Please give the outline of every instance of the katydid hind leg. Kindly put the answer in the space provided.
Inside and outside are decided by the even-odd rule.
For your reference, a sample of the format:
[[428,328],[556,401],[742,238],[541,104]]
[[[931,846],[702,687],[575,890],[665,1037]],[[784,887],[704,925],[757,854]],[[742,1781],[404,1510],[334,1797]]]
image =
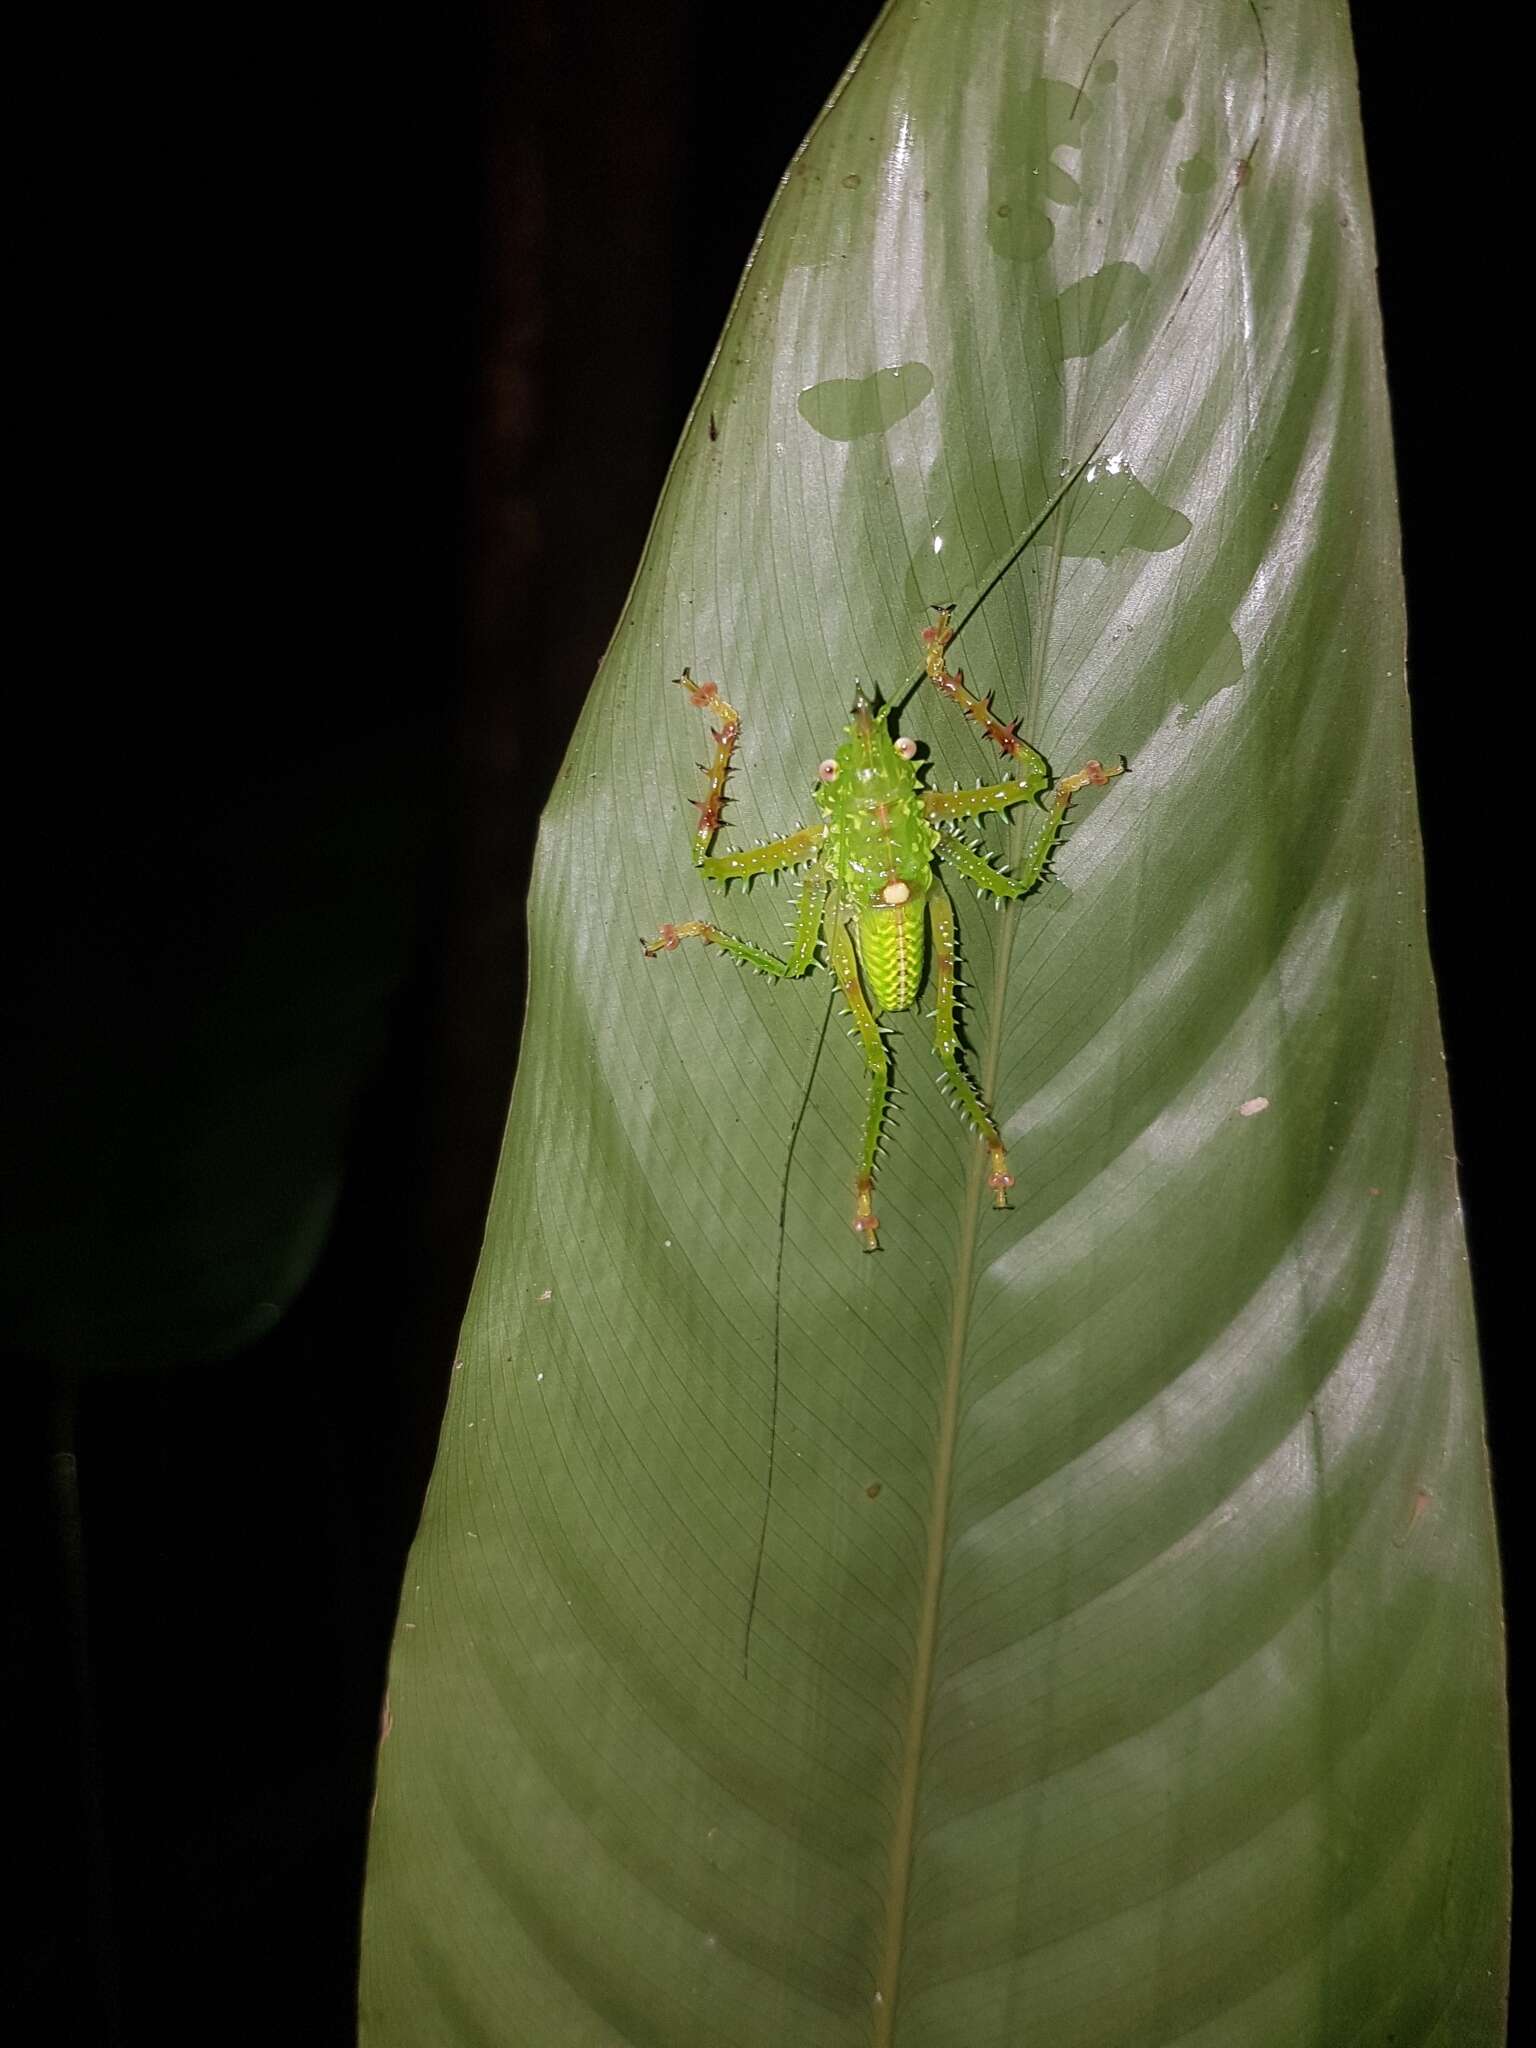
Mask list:
[[996,1208],[1006,1208],[1006,1194],[1016,1182],[1007,1165],[1006,1150],[996,1123],[961,1064],[957,1011],[958,967],[956,922],[952,902],[936,878],[929,890],[928,907],[933,946],[936,997],[934,1051],[965,1116],[987,1146],[989,1162],[987,1184],[994,1194]]
[[866,1077],[866,1112],[855,1191],[855,1210],[852,1226],[868,1252],[877,1250],[879,1223],[873,1205],[877,1152],[889,1094],[890,1081],[889,1058],[879,1026],[862,988],[852,941],[835,904],[829,908],[825,922],[827,959],[839,984],[864,1057]]

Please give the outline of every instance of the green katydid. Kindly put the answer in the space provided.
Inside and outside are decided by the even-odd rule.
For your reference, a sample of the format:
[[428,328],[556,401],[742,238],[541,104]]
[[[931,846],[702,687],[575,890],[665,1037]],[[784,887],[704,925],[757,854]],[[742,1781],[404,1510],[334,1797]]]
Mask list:
[[956,825],[1040,797],[1051,781],[1044,760],[965,687],[963,674],[946,669],[954,607],[942,606],[937,624],[923,631],[926,676],[1022,770],[1023,778],[952,791],[921,788],[915,741],[889,733],[891,710],[858,691],[843,745],[819,766],[816,796],[823,822],[755,847],[714,855],[740,719],[713,682],[695,682],[687,668],[679,679],[694,706],[718,716],[713,757],[692,843],[694,865],[711,881],[745,880],[814,863],[802,888],[787,960],[704,920],[667,924],[643,947],[647,959],[696,937],[774,978],[798,978],[812,969],[821,943],[864,1053],[868,1091],[852,1222],[866,1250],[877,1249],[879,1225],[873,1202],[877,1152],[889,1094],[889,1061],[878,1018],[916,1005],[923,979],[928,932],[935,948],[935,1054],[963,1114],[988,1149],[988,1184],[1000,1209],[1014,1183],[999,1128],[962,1065],[957,1020],[956,920],[937,868],[942,865],[996,899],[1017,900],[1039,884],[1074,793],[1124,772],[1095,761],[1056,782],[1018,874],[1007,874],[954,829]]

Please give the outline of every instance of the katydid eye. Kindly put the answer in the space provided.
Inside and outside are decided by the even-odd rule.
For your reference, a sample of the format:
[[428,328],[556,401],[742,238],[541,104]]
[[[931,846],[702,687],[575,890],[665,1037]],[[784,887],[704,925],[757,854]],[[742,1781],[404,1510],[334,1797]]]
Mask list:
[[912,738],[903,736],[894,742],[895,751],[905,759],[910,760],[914,758],[917,750],[916,742]]
[[825,782],[831,782],[836,778],[838,771],[837,761],[829,758],[820,763],[817,771],[819,778]]

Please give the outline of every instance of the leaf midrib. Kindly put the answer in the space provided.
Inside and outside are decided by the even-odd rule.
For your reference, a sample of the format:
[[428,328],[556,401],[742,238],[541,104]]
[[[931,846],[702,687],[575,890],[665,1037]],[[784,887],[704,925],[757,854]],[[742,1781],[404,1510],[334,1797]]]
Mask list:
[[[949,1530],[962,1365],[968,1345],[985,1160],[973,1146],[962,1210],[951,1317],[947,1341],[928,1539],[920,1601],[912,1690],[904,1737],[890,1860],[884,1942],[875,1995],[872,2048],[891,2048],[894,2039],[902,1957],[916,1843],[921,1771],[929,1719]],[[1052,521],[1051,565],[1026,692],[1026,717],[1038,721],[1046,656],[1054,614],[1065,525],[1060,509],[1068,485],[1058,492],[1031,532],[1038,532],[1045,519]],[[1007,903],[999,936],[988,1046],[982,1064],[983,1098],[995,1106],[1005,1004],[1020,903]],[[1017,866],[1025,834],[1023,816],[1010,819],[1009,868]],[[977,615],[1000,578],[992,578],[969,616]]]
[[890,2048],[894,2035],[901,1962],[915,1848],[921,1765],[930,1706],[947,1543],[958,1419],[960,1374],[968,1338],[983,1161],[979,1150],[971,1163],[963,1207],[954,1296],[947,1345],[928,1540],[920,1602],[912,1690],[903,1741],[896,1813],[891,1846],[883,1949],[875,1990],[872,2048]]
[[[876,1980],[872,2048],[892,2048],[915,1847],[921,1771],[929,1714],[948,1536],[958,1418],[960,1374],[969,1334],[983,1165],[979,1155],[971,1161],[964,1200],[951,1322],[946,1355],[928,1542],[920,1601],[912,1692],[903,1742],[896,1814],[890,1856],[884,1944]],[[1237,205],[1241,184],[1234,179],[1190,264],[1186,283],[1159,325],[1124,398],[1083,455],[986,581],[955,631],[956,640],[1049,521],[1053,524],[1049,577],[1026,690],[1025,722],[1038,727],[1047,651],[1059,583],[1064,536],[1063,505],[1127,408],[1147,362],[1153,360]],[[994,1102],[1004,1010],[1019,904],[1005,906],[993,991],[992,1030],[982,1072],[984,1098]],[[1262,57],[1258,117],[1241,161],[1251,163],[1268,121],[1269,44],[1253,0],[1243,0],[1253,18]],[[1023,819],[1014,819],[1010,836],[1010,865],[1016,865],[1022,843]],[[844,78],[845,85],[865,53],[861,50]],[[1095,56],[1108,40],[1108,30],[1095,47]]]

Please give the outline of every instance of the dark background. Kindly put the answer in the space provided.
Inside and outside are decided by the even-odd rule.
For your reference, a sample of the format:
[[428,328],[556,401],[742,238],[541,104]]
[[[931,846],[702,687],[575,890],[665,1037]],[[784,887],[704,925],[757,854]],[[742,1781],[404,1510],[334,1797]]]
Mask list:
[[[50,602],[51,658],[10,762],[15,983],[4,1155],[26,1196],[4,1276],[17,1410],[11,1644],[18,1853],[30,1904],[8,1990],[36,2041],[350,2041],[358,1902],[383,1663],[505,1115],[522,1015],[522,910],[536,817],[631,576],[670,452],[776,180],[876,10],[845,0],[783,0],[752,34],[717,0],[484,0],[430,19],[286,24],[230,15],[209,42],[101,51],[97,86],[114,111],[64,242],[82,316],[60,326],[64,398],[45,424],[58,456],[38,520],[62,540],[65,590]],[[1503,1087],[1487,1052],[1488,919],[1468,878],[1462,593],[1447,560],[1447,513],[1466,454],[1444,419],[1442,330],[1421,259],[1443,232],[1419,115],[1434,80],[1391,6],[1355,8],[1399,457],[1431,913],[1472,1250],[1489,1353],[1490,1422],[1506,1508],[1512,1420],[1493,1189]],[[338,1161],[345,1171],[320,1256],[289,1312],[236,1345],[208,1317],[156,1334],[189,1232],[203,1247],[314,1204]],[[147,1272],[163,1271],[162,1299],[135,1307]]]

